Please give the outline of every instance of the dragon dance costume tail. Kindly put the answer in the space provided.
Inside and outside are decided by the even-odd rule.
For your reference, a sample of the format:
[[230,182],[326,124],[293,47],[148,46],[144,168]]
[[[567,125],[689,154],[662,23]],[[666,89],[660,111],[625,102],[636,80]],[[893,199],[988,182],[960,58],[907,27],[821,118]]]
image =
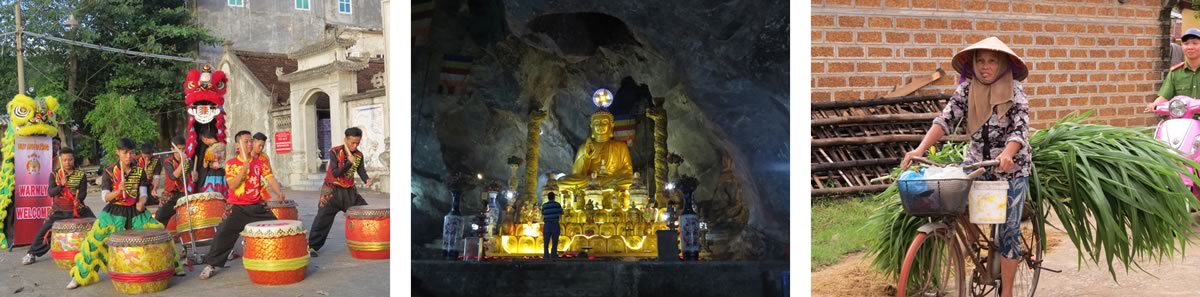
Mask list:
[[[85,236],[80,246],[80,251],[75,257],[75,266],[70,270],[70,274],[80,286],[85,286],[99,281],[99,273],[107,270],[108,256],[108,247],[104,243],[110,235],[120,230],[126,229],[127,217],[114,215],[101,211],[92,228]],[[132,229],[160,229],[165,227],[147,212],[143,212],[132,218]],[[176,272],[183,272],[183,267],[180,261],[181,252],[175,248],[175,256],[172,260]]]

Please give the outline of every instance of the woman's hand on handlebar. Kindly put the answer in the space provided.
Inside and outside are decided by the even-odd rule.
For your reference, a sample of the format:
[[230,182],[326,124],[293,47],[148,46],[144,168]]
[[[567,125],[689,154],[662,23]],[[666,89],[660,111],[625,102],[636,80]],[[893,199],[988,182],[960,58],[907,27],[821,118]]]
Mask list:
[[1015,168],[1015,164],[1013,161],[1013,157],[1011,154],[1003,153],[998,156],[996,160],[999,161],[999,165],[998,170],[1002,172],[1011,172]]
[[905,154],[901,164],[901,171],[907,170],[911,164],[913,160],[913,158],[917,158],[924,157],[926,150],[916,149]]

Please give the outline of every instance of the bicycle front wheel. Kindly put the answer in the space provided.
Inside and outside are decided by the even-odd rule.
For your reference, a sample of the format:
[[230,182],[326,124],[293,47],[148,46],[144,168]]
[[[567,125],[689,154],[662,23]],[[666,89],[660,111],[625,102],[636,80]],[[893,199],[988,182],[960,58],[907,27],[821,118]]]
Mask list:
[[900,297],[909,296],[952,296],[965,297],[967,293],[964,274],[964,260],[960,246],[954,239],[948,229],[939,229],[932,232],[919,232],[910,245],[904,258],[899,276],[896,295]]

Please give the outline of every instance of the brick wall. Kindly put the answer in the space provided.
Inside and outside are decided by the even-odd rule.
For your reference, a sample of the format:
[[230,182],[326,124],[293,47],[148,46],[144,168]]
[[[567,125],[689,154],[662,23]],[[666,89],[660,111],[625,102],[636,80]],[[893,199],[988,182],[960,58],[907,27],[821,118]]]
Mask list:
[[821,102],[875,98],[916,77],[927,76],[939,67],[946,71],[946,76],[920,90],[916,94],[951,93],[958,76],[949,61],[957,51],[989,36],[998,36],[1031,66],[1025,89],[1030,98],[1032,126],[1040,129],[1077,110],[1093,110],[1097,120],[1112,125],[1152,125],[1158,119],[1140,111],[1153,99],[1167,66],[1162,51],[1164,33],[1159,20],[1160,0],[1129,0],[1124,5],[1115,0],[1041,1],[876,0],[814,0],[812,6],[812,102]]

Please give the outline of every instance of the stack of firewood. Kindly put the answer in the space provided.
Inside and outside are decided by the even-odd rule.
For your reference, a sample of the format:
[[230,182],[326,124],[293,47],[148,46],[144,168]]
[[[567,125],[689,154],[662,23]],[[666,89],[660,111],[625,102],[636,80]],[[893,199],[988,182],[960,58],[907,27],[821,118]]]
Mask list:
[[[812,104],[812,195],[817,197],[856,195],[884,191],[892,181],[879,179],[888,175],[900,162],[905,153],[914,149],[920,142],[932,122],[938,115],[949,99],[950,95],[922,95],[852,101],[842,101]],[[966,140],[964,135],[950,135],[944,140],[957,141]]]

